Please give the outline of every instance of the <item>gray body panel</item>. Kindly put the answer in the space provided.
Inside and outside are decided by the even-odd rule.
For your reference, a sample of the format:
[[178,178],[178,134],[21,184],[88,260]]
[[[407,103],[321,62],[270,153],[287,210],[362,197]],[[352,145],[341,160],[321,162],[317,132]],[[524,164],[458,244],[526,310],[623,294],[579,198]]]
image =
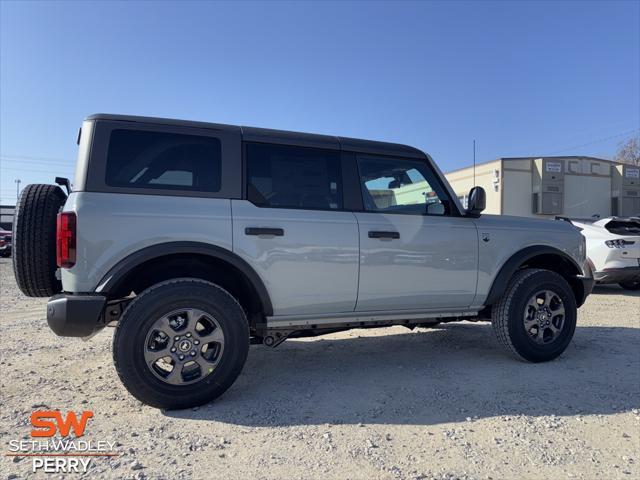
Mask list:
[[[352,212],[302,210],[278,208],[260,208],[247,201],[233,199],[233,251],[255,269],[266,286],[274,308],[274,315],[316,314],[354,311],[358,282],[358,225]],[[283,228],[284,236],[254,236],[245,234],[245,229],[254,227]]]
[[[474,220],[477,226],[480,239],[479,247],[478,286],[473,305],[478,306],[483,305],[493,283],[501,268],[513,254],[528,247],[537,246],[550,246],[563,252],[573,259],[579,267],[583,267],[585,260],[585,253],[582,248],[583,243],[581,234],[570,224],[566,222],[524,217],[489,215],[483,215]],[[483,241],[487,236],[489,240]]]
[[[69,197],[64,210],[78,213],[78,262],[72,269],[62,269],[63,286],[66,292],[101,292],[100,283],[109,270],[129,255],[149,246],[178,241],[202,242],[232,251],[246,261],[263,280],[273,304],[274,317],[357,312],[440,311],[455,308],[477,309],[481,307],[499,270],[512,255],[528,246],[547,245],[561,250],[581,264],[579,233],[566,222],[485,215],[479,219],[259,208],[247,201],[77,192]],[[245,227],[273,227],[285,229],[284,237],[247,236],[244,232]],[[367,234],[370,229],[396,230],[402,235],[399,240],[370,239]],[[477,224],[480,237],[489,236],[488,242],[474,240]],[[231,228],[233,203],[233,233]]]
[[63,288],[65,292],[84,292],[101,291],[100,282],[110,269],[128,256],[146,247],[178,240],[208,243],[228,250],[232,249],[231,201],[224,199],[125,194],[86,192],[75,192],[70,195],[64,207],[64,211],[75,211],[78,219],[77,258],[76,265],[69,269],[61,269]]
[[[476,227],[472,219],[460,217],[430,216],[374,213],[356,213],[360,229],[360,281],[357,306],[357,311],[398,310],[449,307],[468,307],[475,297],[478,260],[478,243]],[[369,238],[368,231],[393,231],[399,233],[400,239],[387,239]]]

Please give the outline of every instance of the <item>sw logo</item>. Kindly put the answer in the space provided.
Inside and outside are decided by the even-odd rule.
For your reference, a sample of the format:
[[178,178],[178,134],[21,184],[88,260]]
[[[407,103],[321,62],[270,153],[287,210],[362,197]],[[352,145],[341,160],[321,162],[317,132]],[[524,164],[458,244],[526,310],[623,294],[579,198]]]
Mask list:
[[52,410],[33,411],[30,417],[30,422],[33,427],[30,434],[32,439],[16,439],[8,441],[10,453],[5,454],[16,458],[23,457],[32,457],[32,472],[57,473],[86,473],[95,457],[115,457],[119,455],[114,449],[116,445],[116,441],[83,439],[88,422],[95,414],[91,411],[83,411],[78,414],[72,411],[64,413]]
[[31,437],[53,437],[57,432],[63,437],[67,437],[72,429],[76,437],[83,437],[88,420],[93,417],[93,412],[89,411],[83,411],[78,419],[76,413],[71,411],[67,413],[66,418],[63,418],[61,411],[34,411],[31,415],[30,419],[31,423],[34,428],[31,432]]

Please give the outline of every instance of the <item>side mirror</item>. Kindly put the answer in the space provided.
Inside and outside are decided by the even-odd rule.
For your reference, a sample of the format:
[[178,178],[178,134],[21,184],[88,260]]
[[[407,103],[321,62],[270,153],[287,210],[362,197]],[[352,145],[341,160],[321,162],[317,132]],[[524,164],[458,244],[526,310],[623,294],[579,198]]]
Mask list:
[[485,190],[481,187],[474,187],[469,191],[468,202],[467,215],[474,216],[479,216],[482,211],[486,208],[486,195]]

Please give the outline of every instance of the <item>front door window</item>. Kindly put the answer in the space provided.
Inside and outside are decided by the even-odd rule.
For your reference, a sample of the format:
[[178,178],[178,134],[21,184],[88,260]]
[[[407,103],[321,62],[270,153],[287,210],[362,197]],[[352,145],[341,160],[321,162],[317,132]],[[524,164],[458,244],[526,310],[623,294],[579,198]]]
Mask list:
[[410,160],[367,157],[361,157],[358,161],[363,190],[363,200],[365,210],[374,212],[423,215],[444,215],[449,213],[450,205],[447,195],[437,181],[434,175],[424,162]]

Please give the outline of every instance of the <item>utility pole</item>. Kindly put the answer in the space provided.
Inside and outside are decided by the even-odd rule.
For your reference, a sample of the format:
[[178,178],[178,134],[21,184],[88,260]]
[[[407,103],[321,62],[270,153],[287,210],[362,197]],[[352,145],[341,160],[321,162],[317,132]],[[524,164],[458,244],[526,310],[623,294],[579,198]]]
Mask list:
[[16,205],[17,205],[19,197],[20,187],[21,180],[19,179],[15,179],[15,182],[17,186],[16,195]]

